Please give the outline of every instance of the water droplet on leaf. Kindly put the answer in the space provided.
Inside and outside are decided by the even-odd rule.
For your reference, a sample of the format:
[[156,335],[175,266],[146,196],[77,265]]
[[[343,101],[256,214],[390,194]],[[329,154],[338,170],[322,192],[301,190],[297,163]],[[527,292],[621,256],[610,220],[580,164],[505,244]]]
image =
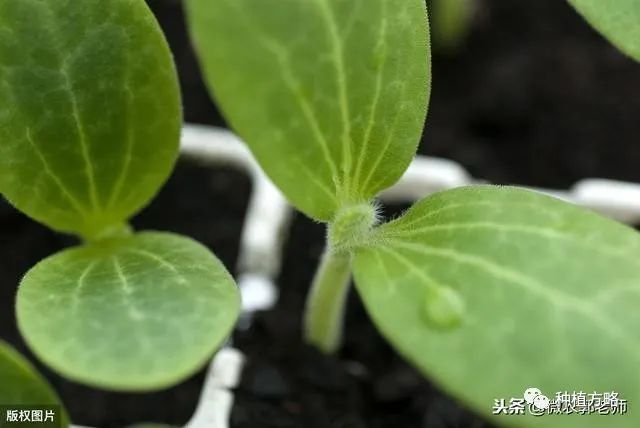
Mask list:
[[456,291],[448,287],[439,286],[430,289],[426,296],[423,308],[423,317],[426,323],[438,329],[450,329],[459,327],[462,322],[465,311],[465,304],[460,294]]

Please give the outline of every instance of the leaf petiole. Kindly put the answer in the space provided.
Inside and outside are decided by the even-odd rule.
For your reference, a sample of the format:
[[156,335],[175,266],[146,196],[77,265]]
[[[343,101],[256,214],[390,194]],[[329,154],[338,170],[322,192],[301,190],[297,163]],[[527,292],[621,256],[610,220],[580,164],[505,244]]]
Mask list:
[[326,353],[333,353],[339,348],[342,338],[342,328],[348,291],[351,277],[351,263],[352,257],[349,252],[337,252],[329,246],[325,250],[320,264],[312,283],[305,311],[305,321],[304,325],[306,341]]
[[133,229],[129,223],[125,222],[119,223],[102,229],[98,232],[91,235],[83,235],[82,237],[83,241],[90,243],[91,242],[95,242],[108,240],[129,237],[133,235],[134,233]]
[[378,222],[377,209],[375,205],[368,203],[347,205],[340,210],[328,228],[328,243],[323,255],[322,260],[313,280],[305,312],[305,337],[307,342],[316,346],[325,353],[333,353],[341,345],[342,327],[346,302],[351,276],[352,251],[357,247],[366,245],[370,238],[372,229]]

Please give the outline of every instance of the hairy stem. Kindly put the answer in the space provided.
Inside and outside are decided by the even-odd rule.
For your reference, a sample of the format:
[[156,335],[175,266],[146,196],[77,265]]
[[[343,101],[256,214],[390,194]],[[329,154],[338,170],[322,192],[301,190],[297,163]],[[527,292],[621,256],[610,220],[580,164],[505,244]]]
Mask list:
[[343,252],[335,253],[329,245],[325,250],[321,263],[315,275],[307,302],[305,314],[305,337],[307,342],[317,347],[325,353],[334,353],[341,344],[342,336],[342,327],[345,309],[347,293],[349,288],[351,273],[351,253]]
[[351,276],[352,253],[360,246],[366,244],[372,229],[378,220],[376,206],[370,203],[360,203],[342,206],[328,227],[327,244],[321,263],[315,275],[307,302],[305,314],[305,335],[307,342],[317,347],[325,353],[334,353],[341,344],[343,323],[347,294]]

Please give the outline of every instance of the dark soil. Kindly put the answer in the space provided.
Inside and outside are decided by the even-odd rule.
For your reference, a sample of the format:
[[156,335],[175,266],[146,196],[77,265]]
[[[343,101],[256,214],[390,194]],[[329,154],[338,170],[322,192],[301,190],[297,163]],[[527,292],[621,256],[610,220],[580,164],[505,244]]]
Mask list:
[[[588,26],[564,1],[477,0],[480,6],[469,40],[458,52],[434,57],[433,92],[421,153],[453,159],[467,167],[474,176],[497,182],[564,188],[581,178],[595,176],[640,182],[640,65],[621,55]],[[251,330],[235,334],[236,345],[248,354],[249,361],[231,419],[235,428],[484,427],[483,422],[436,389],[397,356],[373,328],[356,295],[351,296],[344,348],[336,358],[325,358],[300,343],[300,324],[306,291],[323,245],[323,227],[299,216],[293,226],[279,283],[282,295],[276,309],[258,315]],[[133,222],[138,229],[170,230],[188,235],[205,243],[233,270],[250,184],[246,177],[225,168],[210,169],[183,162],[155,202]],[[60,393],[76,423],[99,427],[120,427],[128,423],[149,420],[179,425],[187,421],[195,408],[203,373],[167,391],[146,395],[106,393],[70,383],[38,365]],[[13,313],[13,301],[18,280],[35,262],[74,242],[70,238],[50,232],[0,201],[0,337],[10,341],[34,360],[17,334]],[[185,31],[179,0],[148,0],[168,35],[180,71],[187,122],[224,124],[205,91]],[[400,206],[388,210],[388,215],[397,213]]]

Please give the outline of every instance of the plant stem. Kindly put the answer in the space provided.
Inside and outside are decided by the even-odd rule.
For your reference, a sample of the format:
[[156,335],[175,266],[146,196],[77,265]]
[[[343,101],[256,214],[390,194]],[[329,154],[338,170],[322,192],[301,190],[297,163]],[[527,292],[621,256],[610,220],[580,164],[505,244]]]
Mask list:
[[305,313],[305,337],[307,342],[317,347],[325,353],[334,353],[341,344],[343,323],[347,294],[351,277],[352,253],[360,246],[366,243],[372,229],[377,222],[377,213],[375,205],[367,202],[342,206],[328,226],[327,243],[320,265],[315,275],[307,302]]
[[325,353],[334,353],[341,344],[343,323],[347,294],[349,288],[351,273],[351,254],[347,252],[335,252],[330,244],[326,248],[320,265],[315,275],[308,298],[305,313],[305,337],[307,342],[317,347]]
[[82,237],[84,242],[96,242],[128,237],[133,235],[133,230],[128,223],[121,223],[112,225],[95,232],[91,235],[86,235]]

